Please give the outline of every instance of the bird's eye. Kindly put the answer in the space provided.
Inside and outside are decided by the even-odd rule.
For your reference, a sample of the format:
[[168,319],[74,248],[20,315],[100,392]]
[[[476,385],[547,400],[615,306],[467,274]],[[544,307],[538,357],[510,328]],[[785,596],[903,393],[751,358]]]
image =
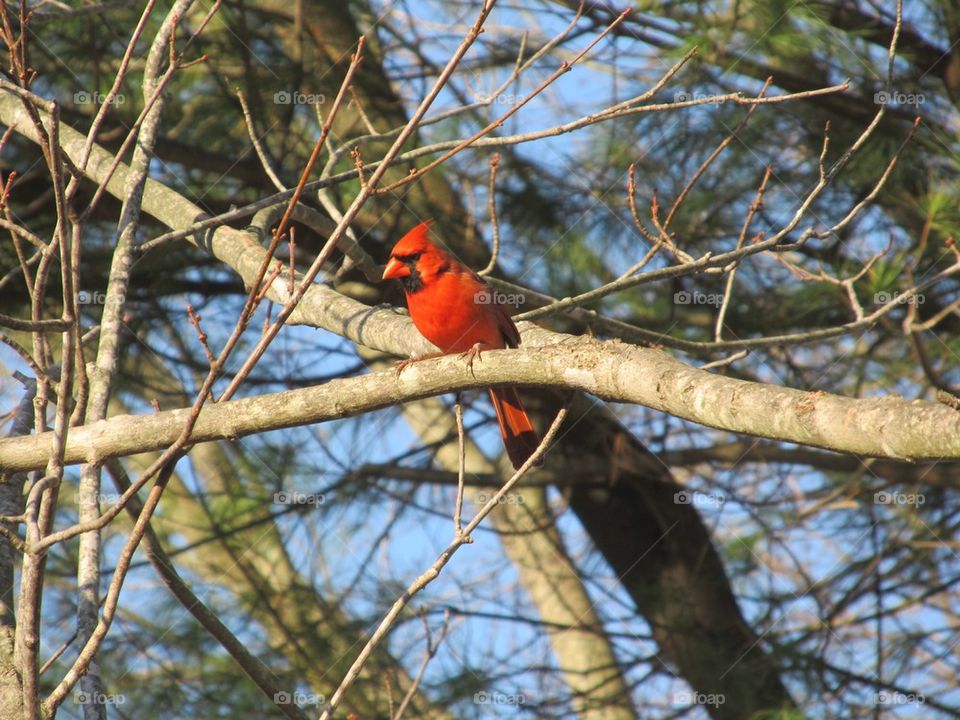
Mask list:
[[423,252],[416,252],[408,254],[404,255],[399,255],[395,256],[397,260],[403,263],[408,263],[417,261],[421,256]]

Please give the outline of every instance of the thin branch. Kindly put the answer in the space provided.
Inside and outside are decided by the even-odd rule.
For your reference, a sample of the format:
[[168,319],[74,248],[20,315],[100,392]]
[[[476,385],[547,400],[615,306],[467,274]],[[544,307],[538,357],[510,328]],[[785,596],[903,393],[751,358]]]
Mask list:
[[236,94],[241,106],[242,112],[250,139],[264,171],[276,189],[280,192],[285,192],[287,188],[280,179],[276,172],[273,168],[267,155],[257,134],[253,119],[246,99],[242,91],[237,89]]
[[439,635],[436,640],[434,640],[426,618],[422,617],[425,629],[427,644],[422,662],[415,678],[396,711],[391,714],[391,720],[400,720],[416,693],[422,681],[427,667],[436,654],[447,635],[449,628],[450,612],[448,608],[443,615],[443,621]]
[[465,465],[465,442],[462,399],[459,393],[455,404],[455,413],[458,437],[458,475],[457,492],[453,519],[455,536],[462,535],[462,526],[461,519],[463,503],[464,489]]
[[[663,223],[664,230],[668,228],[671,222],[695,184],[703,175],[716,158],[738,137],[741,131],[745,128],[758,105],[754,104],[750,106],[741,121],[700,165],[680,192]],[[771,83],[773,78],[768,76],[757,95],[758,99],[763,98]]]
[[500,488],[476,514],[459,535],[458,533],[430,568],[414,581],[394,603],[352,665],[320,715],[320,720],[330,720],[339,705],[373,652],[387,635],[410,600],[434,580],[436,579],[459,548],[471,541],[470,534],[475,530],[491,511],[495,509],[502,498],[514,487],[530,468],[538,464],[555,437],[568,412],[564,407],[558,413],[537,449],[506,483]]
[[[754,217],[761,207],[767,184],[772,172],[772,167],[768,165],[765,171],[754,200],[750,205],[740,232],[735,249],[738,251],[742,249]],[[722,303],[717,316],[714,333],[714,340],[719,343],[722,339],[722,331],[725,315],[730,301],[735,275],[738,265],[734,264],[731,268],[726,280]]]
[[490,159],[489,163],[490,169],[488,185],[488,208],[493,236],[492,254],[490,259],[487,264],[478,274],[484,276],[490,273],[496,266],[498,256],[500,247],[500,229],[496,209],[495,185],[500,156],[496,152]]

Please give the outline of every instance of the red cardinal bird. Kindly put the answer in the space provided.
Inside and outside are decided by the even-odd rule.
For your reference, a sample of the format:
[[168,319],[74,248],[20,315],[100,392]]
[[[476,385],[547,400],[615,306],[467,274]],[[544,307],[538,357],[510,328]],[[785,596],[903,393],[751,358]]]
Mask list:
[[[445,353],[463,352],[469,363],[484,350],[518,347],[520,336],[514,323],[503,307],[496,303],[494,293],[488,284],[478,275],[428,239],[429,223],[421,223],[408,232],[394,247],[382,277],[386,279],[399,279],[403,285],[411,318],[421,334]],[[539,439],[524,409],[514,388],[489,389],[509,458],[517,470],[539,446]]]

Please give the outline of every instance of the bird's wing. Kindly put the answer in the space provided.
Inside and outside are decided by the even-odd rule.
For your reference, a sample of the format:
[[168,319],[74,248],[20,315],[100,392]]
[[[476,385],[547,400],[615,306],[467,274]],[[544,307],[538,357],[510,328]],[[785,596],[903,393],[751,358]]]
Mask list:
[[[519,346],[521,339],[515,324],[504,306],[495,301],[488,306],[494,317],[498,329],[504,341],[506,347],[511,348],[515,348]],[[474,271],[470,270],[473,279],[481,289],[489,293],[491,298],[496,298],[497,293],[483,278]]]
[[495,304],[491,306],[496,315],[497,324],[507,347],[512,348],[518,347],[520,343],[520,336],[517,327],[504,307],[498,304]]

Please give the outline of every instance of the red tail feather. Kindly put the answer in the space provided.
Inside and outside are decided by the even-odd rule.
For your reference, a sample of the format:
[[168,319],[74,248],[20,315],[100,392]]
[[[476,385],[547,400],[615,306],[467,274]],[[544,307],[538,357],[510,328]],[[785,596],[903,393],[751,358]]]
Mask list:
[[515,469],[519,469],[534,452],[540,443],[540,439],[533,427],[527,414],[523,408],[515,388],[505,388],[489,389],[490,397],[496,412],[504,443],[509,457]]

